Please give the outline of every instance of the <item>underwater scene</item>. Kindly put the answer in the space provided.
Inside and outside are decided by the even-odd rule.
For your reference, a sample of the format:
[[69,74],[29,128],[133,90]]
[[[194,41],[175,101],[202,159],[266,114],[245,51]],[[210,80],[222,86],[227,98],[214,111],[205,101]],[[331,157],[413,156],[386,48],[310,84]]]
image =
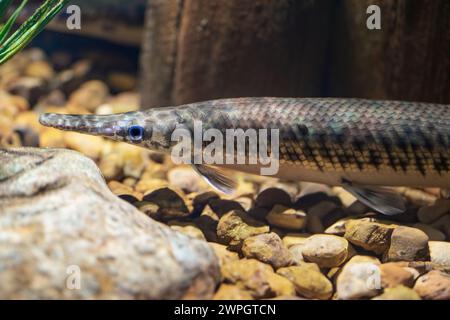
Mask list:
[[[0,1],[0,246],[0,300],[228,300],[260,300],[257,308],[223,309],[224,314],[249,315],[275,315],[280,300],[450,300],[450,2],[445,0],[136,0],[125,1],[83,0]],[[172,316],[212,316],[220,310],[180,304],[169,311]]]

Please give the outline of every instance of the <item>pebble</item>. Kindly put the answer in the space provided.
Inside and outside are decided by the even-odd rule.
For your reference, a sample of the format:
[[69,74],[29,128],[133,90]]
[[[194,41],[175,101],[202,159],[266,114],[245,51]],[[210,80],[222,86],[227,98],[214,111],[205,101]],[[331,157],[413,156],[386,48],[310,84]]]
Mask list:
[[380,265],[381,277],[381,284],[383,288],[392,288],[401,285],[408,287],[412,287],[414,285],[415,275],[411,271],[405,270],[405,268],[398,265],[394,263],[387,263]]
[[422,299],[429,300],[450,300],[450,275],[437,270],[434,270],[420,277],[415,283],[414,290],[420,295]]
[[290,281],[274,273],[271,266],[258,261],[254,259],[242,259],[225,264],[222,268],[222,273],[224,281],[235,284],[242,289],[250,291],[254,298],[269,298],[277,296],[290,296],[295,294],[295,287]]
[[293,230],[300,230],[304,228],[306,224],[306,215],[303,211],[290,208],[286,207],[282,205],[275,205],[269,212],[266,217],[266,219],[270,225],[286,229]]
[[383,257],[384,261],[425,261],[429,259],[428,241],[429,239],[427,235],[422,231],[418,229],[404,226],[399,226],[394,229],[391,236],[390,247]]
[[239,202],[232,200],[225,199],[221,199],[217,198],[218,199],[212,199],[209,201],[209,205],[214,212],[220,216],[222,216],[229,212],[237,210],[245,212],[245,210]]
[[141,192],[147,194],[152,192],[153,191],[163,188],[167,188],[169,185],[167,181],[162,179],[140,179],[135,186],[136,191]]
[[378,259],[370,256],[355,256],[347,262],[337,277],[336,284],[336,294],[337,298],[342,300],[363,299],[371,298],[376,296],[379,294],[381,287],[381,276],[379,267],[380,263]]
[[321,273],[317,265],[312,263],[303,263],[297,266],[294,266],[278,269],[277,274],[287,278],[294,284],[297,294],[304,297],[312,299],[327,299],[331,298],[333,291],[332,283],[328,280],[326,276]]
[[293,264],[293,259],[288,249],[283,245],[282,241],[278,235],[272,232],[272,233],[261,234],[247,238],[243,241],[242,252],[245,257],[250,259],[253,258],[265,263],[270,264],[275,270]]
[[109,95],[109,90],[105,83],[98,80],[91,80],[82,84],[79,89],[78,89],[71,94],[68,101],[68,104],[76,107],[84,109],[90,112],[95,112],[96,108],[105,103]]
[[212,299],[214,300],[253,300],[253,298],[251,292],[247,290],[242,289],[238,286],[237,285],[233,285],[222,283]]
[[206,241],[206,239],[203,233],[200,229],[195,226],[189,225],[184,226],[178,225],[171,225],[169,224],[173,230],[179,231],[180,232],[192,238],[201,240]]
[[67,147],[80,152],[89,157],[93,159],[98,159],[102,151],[104,140],[102,137],[96,136],[90,136],[83,134],[75,132],[65,132],[63,138],[64,136],[64,143]]
[[270,187],[260,191],[256,198],[255,203],[256,207],[261,207],[269,209],[278,204],[288,207],[291,206],[292,202],[291,195],[286,191],[279,188],[274,187]]
[[149,202],[157,204],[159,208],[158,213],[158,219],[165,221],[178,218],[186,217],[190,215],[190,211],[185,202],[182,195],[174,190],[166,187],[154,190],[148,194],[144,195],[143,200]]
[[450,242],[436,241],[429,241],[428,244],[430,253],[431,261],[431,262],[444,268],[448,270],[450,270]]
[[347,260],[349,244],[347,240],[338,236],[317,234],[308,238],[303,246],[302,254],[306,262],[314,262],[322,268],[330,268],[339,266]]
[[385,289],[383,293],[384,294],[379,295],[371,300],[421,300],[420,296],[412,289],[401,285],[394,287]]
[[248,216],[245,212],[238,210],[232,210],[232,211],[222,216],[219,221],[217,228],[217,234],[219,239],[222,243],[227,244],[233,247],[240,246],[243,240],[247,239],[249,237],[254,236],[259,234],[268,233],[270,230],[269,226]]
[[430,224],[434,222],[443,216],[450,213],[450,200],[442,199],[438,199],[435,204],[431,205],[432,206],[427,206],[420,208],[417,214],[419,221],[425,224]]
[[27,65],[24,72],[25,76],[43,79],[48,81],[52,79],[53,78],[55,73],[52,66],[47,62],[46,61],[38,60],[39,61],[34,61]]
[[389,247],[390,240],[394,227],[392,226],[382,224],[365,220],[351,220],[345,224],[345,228],[346,230],[344,236],[348,241],[355,245],[363,248],[366,250],[374,252],[377,254],[381,254],[385,252]]

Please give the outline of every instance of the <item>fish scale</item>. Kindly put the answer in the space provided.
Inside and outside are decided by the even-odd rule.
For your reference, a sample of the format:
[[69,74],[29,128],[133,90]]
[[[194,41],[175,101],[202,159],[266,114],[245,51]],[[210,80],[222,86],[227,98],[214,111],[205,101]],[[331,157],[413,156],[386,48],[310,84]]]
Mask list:
[[[316,98],[235,98],[208,101],[174,107],[158,108],[118,115],[98,116],[45,114],[40,117],[41,124],[65,130],[70,130],[104,136],[159,151],[170,152],[175,144],[171,139],[171,135],[176,128],[184,128],[193,131],[194,120],[203,122],[203,129],[214,128],[224,133],[228,129],[279,129],[279,170],[275,177],[293,180],[299,180],[338,185],[369,186],[403,186],[450,187],[450,105],[395,101],[376,101],[360,99]],[[141,125],[145,133],[141,141],[131,141],[127,134],[127,128],[133,125]],[[224,165],[228,168],[258,174],[261,165]],[[373,190],[365,196],[378,193]],[[357,192],[360,197],[365,192]],[[212,176],[214,171],[208,171]]]

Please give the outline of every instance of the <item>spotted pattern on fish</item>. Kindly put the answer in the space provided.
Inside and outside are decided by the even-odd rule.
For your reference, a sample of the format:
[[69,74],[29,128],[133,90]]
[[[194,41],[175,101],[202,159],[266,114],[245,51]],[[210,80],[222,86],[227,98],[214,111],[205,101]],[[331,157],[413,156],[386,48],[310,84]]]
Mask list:
[[127,138],[126,128],[133,124],[140,124],[145,128],[146,136],[139,145],[152,149],[163,151],[169,151],[173,144],[170,140],[171,133],[177,128],[183,127],[191,130],[195,119],[203,122],[203,129],[216,128],[223,132],[227,129],[280,129],[280,164],[314,172],[329,173],[360,173],[368,177],[374,176],[378,174],[403,173],[410,176],[426,178],[432,175],[450,179],[450,105],[395,101],[377,101],[358,99],[316,98],[235,98],[201,102],[175,107],[159,108],[117,115],[100,116],[90,115],[42,115],[40,120],[42,124],[65,130],[73,130],[98,135],[103,135],[117,140],[130,142]]

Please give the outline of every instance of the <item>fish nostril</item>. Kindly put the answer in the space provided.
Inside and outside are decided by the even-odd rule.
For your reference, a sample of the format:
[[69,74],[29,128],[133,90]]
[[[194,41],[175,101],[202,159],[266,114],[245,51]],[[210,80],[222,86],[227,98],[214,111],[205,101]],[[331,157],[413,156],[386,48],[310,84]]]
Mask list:
[[142,140],[144,135],[144,129],[142,126],[136,125],[132,125],[134,126],[129,127],[128,131],[128,135],[131,141],[133,141],[138,142]]

